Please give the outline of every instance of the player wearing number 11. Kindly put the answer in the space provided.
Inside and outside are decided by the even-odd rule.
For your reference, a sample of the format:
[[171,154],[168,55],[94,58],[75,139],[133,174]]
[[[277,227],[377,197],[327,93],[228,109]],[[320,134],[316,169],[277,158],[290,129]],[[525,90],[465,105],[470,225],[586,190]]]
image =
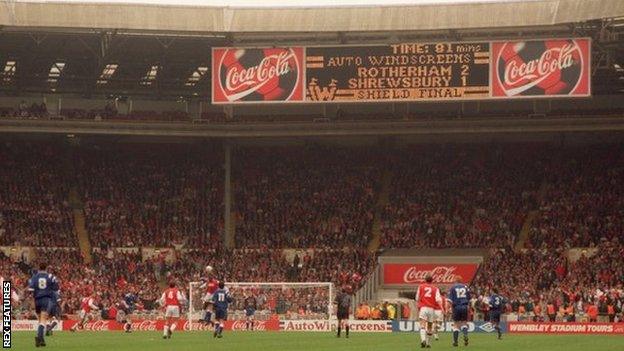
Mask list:
[[453,336],[453,346],[458,347],[459,330],[461,329],[464,337],[464,345],[468,346],[468,328],[467,324],[468,318],[468,310],[470,299],[470,292],[468,286],[462,283],[459,277],[449,291],[448,297],[452,304],[452,315],[454,323]]
[[53,274],[46,272],[47,267],[45,263],[39,264],[39,271],[33,275],[29,281],[29,291],[32,291],[35,302],[35,310],[39,321],[35,343],[35,347],[42,347],[46,346],[44,338],[44,333],[46,324],[54,306],[56,296],[59,290],[59,285],[57,279]]

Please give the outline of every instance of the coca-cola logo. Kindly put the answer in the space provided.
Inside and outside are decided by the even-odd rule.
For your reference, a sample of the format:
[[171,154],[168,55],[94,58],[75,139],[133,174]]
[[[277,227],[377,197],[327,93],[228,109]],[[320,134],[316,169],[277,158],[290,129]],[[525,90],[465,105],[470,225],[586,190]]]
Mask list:
[[425,282],[425,278],[427,275],[431,275],[434,283],[445,284],[450,284],[456,281],[456,279],[461,278],[461,276],[454,274],[457,267],[451,266],[438,266],[430,270],[420,270],[416,267],[411,267],[404,272],[403,281],[408,284]]
[[110,322],[105,320],[101,320],[99,321],[89,322],[85,324],[84,329],[84,330],[91,331],[106,331],[111,330],[110,327]]
[[[495,67],[492,73],[496,75],[493,91],[494,96],[548,95],[563,95],[579,93],[589,91],[588,82],[581,84],[588,75],[587,70],[587,47],[578,44],[586,42],[575,40],[546,40],[542,41],[512,42],[495,43],[493,47]],[[576,91],[580,84],[583,91]]]
[[[238,331],[247,330],[247,326],[246,321],[243,321],[237,320],[233,322],[231,326],[231,330],[236,331]],[[254,321],[254,330],[259,331],[264,331],[267,329],[266,326],[266,321]]]
[[131,323],[132,328],[133,330],[144,331],[154,331],[158,330],[156,321],[152,320],[141,320],[143,321],[135,322]]
[[213,53],[213,60],[217,59],[216,67],[213,63],[214,73],[218,77],[213,85],[213,101],[218,102],[263,101],[285,101],[302,99],[302,48],[267,48],[263,49],[255,48],[253,49],[216,49]]

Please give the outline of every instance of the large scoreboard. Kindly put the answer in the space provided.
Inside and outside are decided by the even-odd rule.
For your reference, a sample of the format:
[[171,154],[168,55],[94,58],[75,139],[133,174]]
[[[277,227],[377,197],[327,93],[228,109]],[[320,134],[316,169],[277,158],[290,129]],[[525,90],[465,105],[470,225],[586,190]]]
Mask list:
[[401,44],[378,46],[313,47],[306,50],[306,78],[307,88],[306,101],[364,101],[481,98],[489,96],[489,74],[490,52],[488,43],[436,43],[434,44]]
[[380,45],[354,45],[307,47],[251,48],[214,48],[212,59],[212,102],[216,104],[231,103],[305,103],[449,100],[468,100],[533,97],[581,97],[590,95],[590,38],[574,39],[547,39],[522,41],[403,43]]

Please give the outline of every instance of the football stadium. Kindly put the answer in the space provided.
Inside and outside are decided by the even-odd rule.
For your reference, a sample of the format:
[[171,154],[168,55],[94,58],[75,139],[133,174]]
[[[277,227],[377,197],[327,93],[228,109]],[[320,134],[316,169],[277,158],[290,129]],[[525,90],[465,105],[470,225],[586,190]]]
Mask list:
[[624,351],[624,1],[620,0],[248,0],[49,0],[0,0],[0,272],[3,349],[28,350],[278,351],[407,350]]

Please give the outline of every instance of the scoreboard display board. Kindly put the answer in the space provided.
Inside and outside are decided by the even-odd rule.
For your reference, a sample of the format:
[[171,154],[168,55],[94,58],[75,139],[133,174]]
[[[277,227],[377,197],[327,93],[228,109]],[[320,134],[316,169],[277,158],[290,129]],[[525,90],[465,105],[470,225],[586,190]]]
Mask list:
[[591,95],[591,38],[555,38],[546,39],[481,42],[404,43],[377,45],[353,45],[310,47],[212,48],[212,103],[217,104],[268,103],[330,103],[396,101],[431,101],[501,99],[549,97],[587,97]]
[[416,43],[372,46],[308,47],[306,53],[306,101],[363,101],[465,99],[485,98],[489,96],[489,75],[490,53],[489,43],[437,43],[425,44]]

